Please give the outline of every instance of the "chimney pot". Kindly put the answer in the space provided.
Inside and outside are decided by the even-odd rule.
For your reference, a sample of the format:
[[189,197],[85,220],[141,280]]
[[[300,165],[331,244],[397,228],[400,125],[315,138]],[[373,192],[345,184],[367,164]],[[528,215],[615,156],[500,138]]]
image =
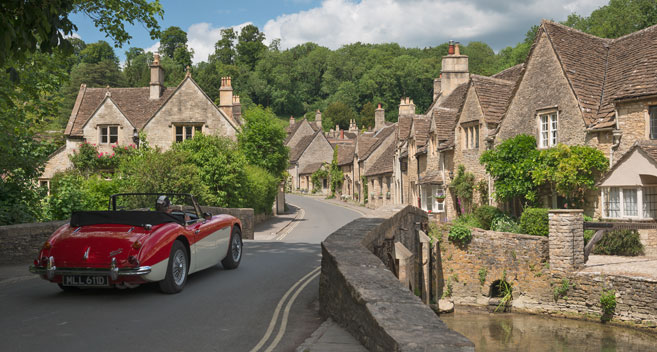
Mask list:
[[381,109],[381,103],[378,103],[378,109]]
[[344,139],[344,130],[340,130],[340,139]]
[[459,47],[460,43],[458,42],[457,41],[454,45],[454,55],[460,56],[460,45]]
[[455,51],[454,42],[453,40],[450,40],[449,43],[448,51],[448,55],[454,55]]

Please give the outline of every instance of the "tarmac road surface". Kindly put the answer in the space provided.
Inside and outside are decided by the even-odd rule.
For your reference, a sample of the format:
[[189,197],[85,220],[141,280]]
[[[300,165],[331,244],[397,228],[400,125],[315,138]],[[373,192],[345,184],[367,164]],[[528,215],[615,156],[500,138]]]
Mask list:
[[[292,351],[321,324],[317,311],[318,285],[318,270],[321,258],[320,242],[332,232],[361,215],[357,212],[308,197],[287,195],[287,201],[303,209],[303,215],[280,241],[244,241],[244,256],[237,270],[223,270],[220,265],[191,275],[184,290],[180,294],[168,295],[159,292],[157,284],[143,285],[135,289],[87,289],[71,293],[61,291],[58,286],[35,277],[29,278],[21,272],[20,277],[0,281],[0,345],[3,351],[269,351]],[[29,264],[25,262],[25,274]]]

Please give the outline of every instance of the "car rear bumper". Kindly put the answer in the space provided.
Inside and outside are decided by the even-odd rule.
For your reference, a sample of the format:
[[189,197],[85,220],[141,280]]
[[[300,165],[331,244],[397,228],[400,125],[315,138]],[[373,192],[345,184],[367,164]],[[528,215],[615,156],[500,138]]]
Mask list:
[[29,271],[32,273],[44,276],[46,279],[51,280],[57,276],[66,275],[108,275],[112,280],[116,280],[121,276],[141,276],[149,274],[152,269],[150,266],[143,266],[131,268],[118,268],[115,261],[113,260],[109,268],[64,268],[56,267],[53,263],[52,256],[46,266],[39,266],[31,265]]

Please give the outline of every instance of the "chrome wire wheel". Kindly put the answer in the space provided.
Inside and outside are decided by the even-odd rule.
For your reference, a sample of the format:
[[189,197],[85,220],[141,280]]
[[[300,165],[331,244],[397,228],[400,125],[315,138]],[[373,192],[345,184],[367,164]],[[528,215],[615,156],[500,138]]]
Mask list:
[[237,234],[236,234],[232,236],[231,250],[232,254],[232,258],[234,262],[239,262],[241,257],[242,245],[241,238],[242,237]]
[[180,286],[184,283],[186,274],[187,272],[186,267],[187,265],[185,253],[182,250],[178,249],[174,255],[172,266],[172,273],[174,281],[176,285]]

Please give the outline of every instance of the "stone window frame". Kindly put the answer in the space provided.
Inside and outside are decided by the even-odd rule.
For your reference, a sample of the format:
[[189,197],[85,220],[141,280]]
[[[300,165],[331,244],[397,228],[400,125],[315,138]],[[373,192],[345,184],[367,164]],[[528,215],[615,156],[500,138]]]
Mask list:
[[[647,138],[651,140],[657,140],[657,105],[648,105],[647,108],[647,124],[648,134]],[[654,120],[654,124],[653,126],[653,122]]]
[[[177,122],[171,124],[172,132],[172,138],[174,143],[178,143],[184,141],[188,139],[192,139],[197,132],[203,133],[204,126],[205,124],[201,122]],[[182,128],[181,133],[182,138],[179,142],[178,137],[179,135],[177,130],[179,127]],[[191,137],[187,138],[188,128],[189,126],[191,129]]]
[[[101,125],[97,125],[98,133],[98,144],[118,144],[119,138],[119,132],[122,128],[123,127],[117,124],[103,124]],[[111,128],[116,128],[116,138],[114,142],[112,142]],[[106,133],[107,141],[103,143],[103,132],[105,129]]]
[[[601,188],[602,216],[603,219],[621,219],[644,220],[657,220],[657,184],[646,184],[648,185],[636,186],[615,186],[603,187]],[[628,190],[636,191],[636,209],[637,215],[634,216],[625,214],[626,209],[625,202],[625,196],[624,192]],[[609,197],[612,189],[618,192],[618,208],[619,216],[611,216],[609,213]],[[647,209],[644,205],[651,204],[653,209]],[[646,216],[646,212],[652,212],[654,216]]]
[[[537,137],[537,145],[538,149],[547,149],[556,146],[559,142],[559,133],[558,133],[560,117],[560,112],[556,106],[536,110]],[[547,132],[547,145],[544,145],[546,141],[543,136],[543,132]],[[547,131],[542,130],[546,123],[547,124]],[[554,115],[554,121],[549,117]],[[546,122],[543,122],[543,117],[546,117]]]
[[471,121],[462,123],[460,127],[461,129],[461,150],[478,150],[480,146],[480,142],[481,134],[480,136],[481,126],[479,121]]
[[50,189],[51,179],[41,178],[37,181],[39,181],[39,187],[45,188],[46,190],[46,195],[50,195]]

